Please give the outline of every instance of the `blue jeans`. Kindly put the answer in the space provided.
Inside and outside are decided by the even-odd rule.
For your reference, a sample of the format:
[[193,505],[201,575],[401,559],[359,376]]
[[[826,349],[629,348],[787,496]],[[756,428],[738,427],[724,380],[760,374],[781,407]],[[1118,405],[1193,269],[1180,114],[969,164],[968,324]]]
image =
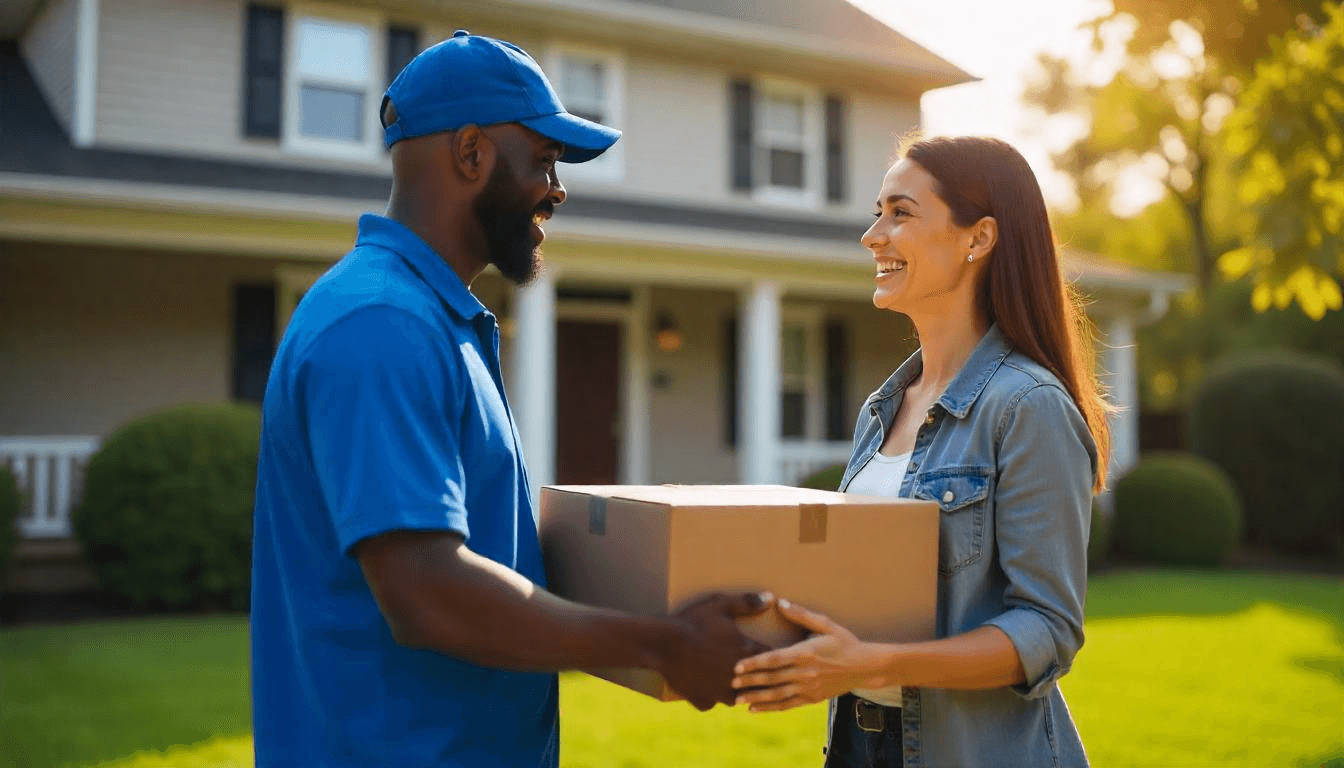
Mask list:
[[880,733],[860,730],[855,717],[855,697],[849,693],[838,699],[834,727],[823,768],[903,768],[903,746],[900,721],[900,710],[895,708],[883,708],[888,724]]

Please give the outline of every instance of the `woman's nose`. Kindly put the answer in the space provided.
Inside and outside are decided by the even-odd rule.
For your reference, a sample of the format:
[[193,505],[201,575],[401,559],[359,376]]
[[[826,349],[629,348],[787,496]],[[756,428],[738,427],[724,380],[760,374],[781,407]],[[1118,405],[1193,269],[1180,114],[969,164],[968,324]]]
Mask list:
[[885,245],[888,239],[886,231],[880,220],[874,222],[862,236],[860,242],[866,248],[871,249]]

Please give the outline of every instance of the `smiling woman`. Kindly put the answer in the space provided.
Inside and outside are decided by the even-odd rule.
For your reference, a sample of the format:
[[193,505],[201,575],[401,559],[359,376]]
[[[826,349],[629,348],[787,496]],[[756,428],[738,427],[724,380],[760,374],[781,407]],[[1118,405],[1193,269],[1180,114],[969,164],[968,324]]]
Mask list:
[[912,143],[888,171],[878,194],[876,220],[861,240],[876,262],[874,306],[909,316],[922,345],[863,406],[841,491],[932,500],[941,506],[937,640],[904,644],[865,643],[823,615],[780,600],[785,615],[814,634],[795,646],[765,653],[739,663],[735,683],[754,711],[783,710],[833,697],[828,766],[1082,766],[1087,757],[1057,684],[1081,646],[1091,495],[1102,487],[1108,450],[1105,408],[1090,370],[1090,338],[1062,278],[1041,190],[1023,156],[1000,140],[973,138],[941,138]]

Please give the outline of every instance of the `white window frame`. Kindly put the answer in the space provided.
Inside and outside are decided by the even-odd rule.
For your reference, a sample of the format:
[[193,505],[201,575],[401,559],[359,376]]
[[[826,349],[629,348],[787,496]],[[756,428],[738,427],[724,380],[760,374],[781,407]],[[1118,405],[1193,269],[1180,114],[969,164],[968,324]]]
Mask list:
[[[387,26],[382,16],[376,13],[348,8],[307,3],[288,6],[286,14],[284,76],[284,104],[282,120],[282,149],[294,154],[334,159],[373,162],[384,162],[383,133],[378,114],[385,83]],[[301,80],[321,84],[321,80],[301,78],[298,68],[297,47],[301,25],[308,20],[319,22],[331,22],[362,26],[369,36],[369,54],[368,79],[364,86],[363,141],[353,142],[304,136],[300,132],[300,108],[299,89]],[[351,82],[333,80],[330,84],[348,88]]]
[[[769,77],[757,77],[754,88],[752,154],[753,197],[758,203],[791,207],[820,208],[824,183],[823,131],[822,98],[819,88],[804,83]],[[771,185],[769,179],[768,141],[770,137],[764,124],[765,102],[772,97],[801,99],[803,106],[803,163],[804,185],[801,189]]]
[[[607,116],[602,124],[621,129],[625,122],[625,62],[623,53],[615,49],[596,47],[565,42],[553,42],[547,47],[543,68],[564,104],[568,107],[560,76],[563,59],[569,57],[596,61],[602,65],[607,85],[605,112]],[[566,163],[560,167],[562,184],[567,178],[613,183],[624,180],[624,144],[628,140],[624,137],[603,154],[585,163],[574,164]]]
[[787,375],[783,370],[784,342],[785,327],[802,326],[804,330],[805,371],[803,375],[803,384],[805,395],[803,437],[783,437],[781,423],[781,439],[789,441],[815,442],[824,440],[825,415],[822,335],[821,330],[823,314],[819,306],[782,306],[780,318],[780,386],[779,401],[781,410]]

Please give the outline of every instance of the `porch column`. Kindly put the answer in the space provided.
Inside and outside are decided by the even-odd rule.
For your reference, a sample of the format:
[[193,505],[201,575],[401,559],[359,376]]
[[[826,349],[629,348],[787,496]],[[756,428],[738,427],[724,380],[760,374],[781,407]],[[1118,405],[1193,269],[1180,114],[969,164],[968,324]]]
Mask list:
[[626,327],[627,365],[624,380],[625,395],[622,402],[623,440],[622,483],[640,485],[649,483],[650,467],[650,395],[648,347],[650,336],[650,290],[647,285],[633,287],[631,305]]
[[531,491],[535,503],[541,486],[555,483],[556,399],[556,292],[554,276],[544,269],[533,284],[515,289],[515,337],[510,402],[519,429],[523,452],[532,485]]
[[1117,409],[1110,419],[1112,451],[1108,470],[1111,484],[1136,464],[1139,453],[1139,406],[1137,360],[1133,317],[1121,315],[1112,319],[1106,328],[1102,358],[1105,375],[1104,379],[1109,387],[1111,400]]
[[781,362],[780,342],[781,328],[780,290],[774,281],[763,280],[755,283],[744,297],[739,321],[740,379],[738,412],[741,416],[738,445],[739,471],[741,482],[747,484],[774,484],[779,482]]

